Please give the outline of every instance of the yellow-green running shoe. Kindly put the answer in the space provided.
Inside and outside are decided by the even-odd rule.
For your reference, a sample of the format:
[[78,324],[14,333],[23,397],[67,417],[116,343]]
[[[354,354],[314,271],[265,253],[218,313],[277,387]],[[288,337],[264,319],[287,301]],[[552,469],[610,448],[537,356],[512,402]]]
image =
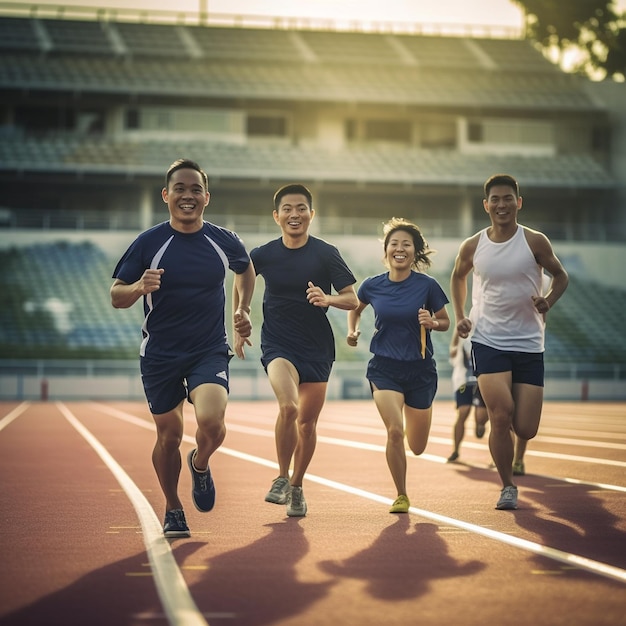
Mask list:
[[410,506],[410,501],[406,495],[399,495],[392,505],[389,511],[391,513],[408,513]]

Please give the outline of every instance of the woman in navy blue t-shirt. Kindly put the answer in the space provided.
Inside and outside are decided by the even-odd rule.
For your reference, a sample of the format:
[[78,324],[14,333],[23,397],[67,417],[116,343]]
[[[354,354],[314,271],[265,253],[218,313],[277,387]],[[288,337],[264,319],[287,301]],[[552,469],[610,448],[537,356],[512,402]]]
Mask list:
[[386,458],[397,490],[397,498],[390,509],[390,513],[408,513],[410,505],[406,489],[406,455],[404,445],[405,431],[409,446],[416,455],[422,454],[426,446],[432,417],[432,404],[437,388],[437,373],[430,334],[432,330],[447,332],[450,322],[445,306],[449,300],[436,280],[422,271],[430,266],[431,251],[417,226],[403,219],[393,218],[384,225],[384,263],[389,268],[387,272],[365,279],[358,290],[359,306],[348,313],[348,345],[356,346],[360,334],[359,325],[362,312],[370,304],[375,311],[375,332],[369,345],[373,356],[369,362],[366,375],[370,385],[375,403],[387,430]]

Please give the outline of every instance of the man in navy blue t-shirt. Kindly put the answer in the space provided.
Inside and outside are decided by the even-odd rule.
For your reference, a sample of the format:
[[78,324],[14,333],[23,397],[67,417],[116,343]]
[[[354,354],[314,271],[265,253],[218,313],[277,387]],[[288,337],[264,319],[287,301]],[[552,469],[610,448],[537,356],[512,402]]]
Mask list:
[[208,177],[196,162],[182,159],[173,163],[168,170],[162,196],[168,206],[170,219],[140,234],[121,258],[114,271],[111,297],[114,308],[127,308],[143,297],[144,315],[140,352],[141,372],[145,394],[157,428],[157,440],[153,451],[152,460],[166,500],[164,534],[168,537],[190,536],[178,492],[178,483],[181,467],[180,445],[183,434],[183,407],[186,397],[193,405],[197,422],[196,448],[190,451],[187,458],[193,481],[192,500],[199,511],[211,511],[215,501],[215,489],[209,468],[209,458],[225,438],[224,416],[228,397],[229,361],[232,356],[225,327],[225,278],[228,268],[235,273],[234,290],[237,294],[237,304],[232,326],[237,337],[249,337],[251,332],[249,314],[255,279],[255,272],[242,241],[236,234],[203,220],[204,209],[209,204]]
[[[302,184],[291,184],[281,188],[275,193],[273,217],[281,230],[281,237],[252,250],[250,254],[257,274],[263,276],[265,283],[261,337],[262,362],[280,407],[275,429],[279,473],[264,500],[278,504],[287,504],[287,516],[306,516],[307,507],[302,490],[302,480],[315,450],[317,421],[325,400],[327,384],[335,357],[334,336],[326,314],[329,306],[350,311],[358,305],[353,285],[356,280],[335,246],[307,233],[314,215],[311,192]],[[237,353],[243,349],[244,337],[235,337]],[[292,459],[294,464],[291,479],[288,474]]]

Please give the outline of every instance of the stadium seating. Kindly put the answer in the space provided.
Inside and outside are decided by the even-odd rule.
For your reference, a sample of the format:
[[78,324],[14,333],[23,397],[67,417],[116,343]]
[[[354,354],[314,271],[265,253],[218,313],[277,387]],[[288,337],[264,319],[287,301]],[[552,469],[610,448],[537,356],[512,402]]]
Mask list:
[[[0,251],[0,284],[6,304],[0,311],[0,358],[69,358],[136,358],[141,337],[140,330],[143,313],[140,305],[123,310],[112,309],[109,293],[112,270],[116,261],[94,243],[87,242],[76,244],[58,242]],[[550,312],[546,335],[546,366],[557,363],[626,364],[626,338],[618,331],[626,304],[626,291],[606,287],[572,276],[570,286],[557,306]],[[356,349],[346,345],[347,321],[345,312],[330,308],[329,318],[334,329],[338,361],[365,363],[369,358],[369,340],[372,336],[374,320],[371,309],[365,309],[362,318],[362,340]],[[448,360],[449,333],[432,333],[433,344],[441,376],[448,376],[450,368]],[[358,280],[385,270],[376,254],[376,258],[345,259],[351,266],[359,268]],[[254,297],[251,315],[259,333],[262,317],[262,298],[260,290]],[[589,319],[596,318],[598,309],[602,311],[603,332],[590,334],[587,328]],[[431,273],[448,292],[449,268],[441,269]],[[246,350],[249,362],[258,362],[260,350],[257,340]]]
[[50,51],[54,53],[76,53],[80,55],[98,55],[102,54],[111,55],[113,51],[111,41],[107,35],[104,23],[96,21],[92,22],[79,22],[71,20],[63,20],[47,19],[43,24],[44,31],[49,39]]
[[4,51],[19,51],[42,52],[42,45],[37,35],[34,20],[15,18],[0,16],[0,49]]
[[265,177],[276,175],[290,179],[302,177],[325,180],[363,180],[385,182],[431,183],[464,182],[471,184],[482,177],[485,171],[513,171],[528,185],[554,186],[556,179],[561,184],[598,187],[612,184],[611,175],[590,155],[566,155],[525,157],[517,155],[469,155],[450,150],[402,147],[376,146],[331,150],[315,146],[297,146],[282,143],[250,144],[240,145],[199,140],[165,139],[132,140],[128,138],[95,138],[67,135],[45,139],[6,137],[0,144],[0,161],[19,166],[74,171],[77,167],[84,171],[100,171],[104,165],[111,172],[147,172],[160,175],[171,161],[170,154],[184,154],[210,166],[213,176]]
[[4,293],[9,295],[2,309],[2,323],[0,327],[0,358],[129,358],[138,355],[142,311],[140,307],[116,311],[110,304],[109,290],[113,263],[100,248],[90,243],[74,244],[60,242],[0,251],[0,284]]

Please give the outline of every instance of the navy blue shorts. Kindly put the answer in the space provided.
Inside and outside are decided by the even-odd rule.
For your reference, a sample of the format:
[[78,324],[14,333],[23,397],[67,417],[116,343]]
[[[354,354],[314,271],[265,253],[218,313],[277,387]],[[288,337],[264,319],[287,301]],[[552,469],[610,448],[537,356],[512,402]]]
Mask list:
[[328,382],[333,365],[333,361],[308,361],[300,360],[292,355],[289,355],[284,352],[276,350],[267,350],[261,358],[261,362],[266,372],[270,362],[277,358],[283,358],[291,363],[297,370],[299,377],[299,383],[309,383]]
[[185,398],[189,399],[189,393],[201,384],[210,383],[218,384],[224,387],[229,391],[229,362],[233,355],[227,345],[213,352],[175,358],[167,360],[157,360],[144,357],[140,358],[141,373],[144,390],[151,412],[156,415],[165,413],[175,408]]
[[455,393],[456,407],[467,406],[471,406],[473,403],[473,399],[477,385],[475,382],[462,385]]
[[438,376],[434,359],[414,361],[401,361],[375,355],[368,363],[366,377],[370,383],[370,387],[374,386],[380,390],[392,390],[403,394],[405,404],[413,408],[426,409],[432,405],[438,387]]
[[470,383],[459,388],[455,393],[456,407],[458,408],[463,406],[486,407],[477,384],[478,383]]
[[472,342],[472,360],[475,374],[478,378],[482,374],[512,372],[512,382],[544,387],[544,362],[543,353],[530,353],[499,350],[479,343]]

